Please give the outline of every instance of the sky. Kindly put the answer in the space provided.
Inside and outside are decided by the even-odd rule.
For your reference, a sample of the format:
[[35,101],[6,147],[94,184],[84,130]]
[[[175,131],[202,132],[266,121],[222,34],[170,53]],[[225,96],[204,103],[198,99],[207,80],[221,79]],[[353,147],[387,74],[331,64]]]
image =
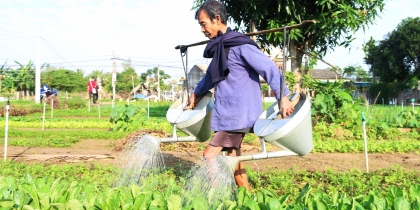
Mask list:
[[[95,70],[100,70],[104,72],[113,72],[113,55],[117,58],[117,72],[123,71],[121,62],[130,59],[132,65],[139,74],[157,66],[173,77],[184,76],[183,64],[179,50],[175,50],[176,45],[193,43],[206,40],[191,10],[193,0],[102,0],[0,0],[0,65],[6,64],[15,70],[18,66],[15,61],[25,66],[30,60],[34,61],[39,51],[40,64],[47,63],[54,67],[74,70],[81,69],[85,72],[85,76]],[[353,42],[351,50],[339,47],[327,53],[323,60],[340,67],[352,65],[361,65],[366,71],[368,68],[363,62],[362,44],[372,37],[377,40],[382,40],[385,35],[395,29],[402,20],[408,17],[420,17],[420,0],[388,0],[384,9],[373,25],[364,32],[360,31],[355,32],[357,39]],[[195,47],[190,47],[188,51],[188,70],[196,64],[205,64],[210,61],[202,57],[204,45]],[[328,68],[328,65],[319,61],[315,68]],[[40,41],[38,51],[35,43],[38,36]]]

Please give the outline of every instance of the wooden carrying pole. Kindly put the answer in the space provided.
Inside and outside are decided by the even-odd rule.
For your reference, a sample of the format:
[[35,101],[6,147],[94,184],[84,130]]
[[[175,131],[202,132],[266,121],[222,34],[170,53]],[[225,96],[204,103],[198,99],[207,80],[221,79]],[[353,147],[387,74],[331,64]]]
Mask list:
[[[258,31],[256,32],[245,33],[244,35],[247,36],[253,36],[271,33],[276,32],[281,32],[288,29],[300,28],[311,24],[316,23],[316,21],[314,20],[304,20],[299,24],[288,26],[283,27],[274,29]],[[210,41],[208,40],[204,40],[206,41],[203,41],[187,45],[178,45],[174,48],[176,49],[180,49],[182,47],[190,47],[197,46],[201,45],[206,44]]]

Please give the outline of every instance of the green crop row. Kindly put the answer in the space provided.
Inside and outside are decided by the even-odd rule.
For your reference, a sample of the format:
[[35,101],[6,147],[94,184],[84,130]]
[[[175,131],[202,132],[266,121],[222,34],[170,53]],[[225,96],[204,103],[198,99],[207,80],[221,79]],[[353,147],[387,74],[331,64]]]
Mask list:
[[[71,136],[64,136],[60,137],[56,136],[49,136],[51,137],[43,138],[36,138],[26,139],[28,138],[10,139],[8,141],[8,145],[13,146],[35,147],[48,147],[63,148],[72,146],[75,143],[79,142],[79,139],[76,138]],[[4,144],[4,140],[0,140],[0,143]]]
[[[71,120],[65,121],[60,121],[52,122],[47,120],[44,124],[44,128],[109,128],[112,126],[109,122],[105,121],[75,121]],[[42,128],[42,121],[40,122],[33,122],[13,121],[9,121],[9,127],[28,128]],[[1,123],[0,121],[0,126],[3,127],[5,126],[5,122],[3,120]]]
[[[50,118],[49,115],[46,115],[45,121],[48,122],[66,122],[70,121],[75,122],[100,122],[107,121],[103,119],[87,118],[76,118],[72,119],[55,117],[56,118]],[[14,117],[9,117],[9,122],[42,122],[42,116],[33,117],[21,116],[22,117],[12,116]],[[0,118],[1,122],[4,122],[5,120],[4,116],[3,118]]]
[[290,194],[293,196],[297,196],[299,192],[299,188],[308,183],[312,186],[314,192],[323,192],[332,197],[335,193],[346,194],[350,196],[357,196],[363,194],[365,195],[374,190],[381,194],[381,196],[386,196],[386,191],[393,187],[397,187],[407,189],[413,185],[420,184],[420,173],[417,171],[407,171],[401,168],[396,167],[392,169],[383,169],[376,171],[366,172],[362,172],[358,170],[350,170],[347,172],[336,172],[332,170],[320,171],[310,171],[290,169],[283,172],[278,171],[258,172],[251,170],[247,170],[250,182],[253,187],[257,189],[269,189],[277,194]]
[[[356,126],[352,125],[348,125],[341,123],[333,123],[317,122],[313,129],[313,139],[324,140],[332,139],[337,140],[359,140],[364,138],[363,128],[362,123]],[[373,123],[368,123],[365,125],[366,135],[367,139],[382,140],[399,140],[403,138],[414,139],[420,139],[420,129],[413,128],[409,133],[403,133],[396,128],[389,127],[385,124],[380,125]]]
[[[383,140],[371,140],[367,142],[368,148],[369,153],[411,153],[420,154],[420,140],[406,139],[402,139],[398,140],[389,141]],[[336,152],[343,153],[356,153],[364,151],[364,140],[314,140],[313,142],[314,146],[313,153],[332,153]]]
[[[38,130],[22,130],[13,128],[8,130],[8,136],[12,138],[60,138],[64,137],[69,136],[79,139],[108,139],[112,140],[124,138],[128,133],[124,132],[113,132],[105,130],[97,131],[99,130],[61,130],[53,132],[49,132]],[[0,136],[5,136],[4,130],[0,130]]]
[[394,209],[403,210],[420,208],[420,185],[411,185],[408,189],[395,187],[391,187],[385,192],[380,193],[372,189],[368,193],[355,196],[349,196],[345,193],[336,192],[331,195],[321,192],[313,192],[311,185],[307,184],[303,186],[298,195],[292,199],[290,194],[278,195],[269,189],[263,189],[253,193],[246,192],[245,188],[239,188],[233,199],[225,199],[217,202],[209,203],[211,192],[206,196],[184,196],[183,187],[172,177],[160,176],[158,180],[149,180],[148,184],[116,187],[107,187],[101,188],[91,183],[85,184],[77,182],[47,177],[36,177],[26,174],[21,178],[6,176],[0,177],[0,207],[4,209],[165,209],[174,210],[181,209],[185,210],[200,209],[295,209]]
[[[247,170],[252,191],[254,192],[264,189],[268,189],[278,195],[282,195],[289,194],[293,197],[297,197],[301,188],[308,182],[312,187],[312,191],[317,193],[322,192],[332,196],[337,192],[341,194],[346,194],[350,196],[365,195],[372,190],[378,191],[381,196],[386,196],[386,192],[392,187],[398,187],[402,189],[408,190],[410,186],[415,185],[420,183],[419,171],[407,171],[401,168],[395,168],[393,169],[382,169],[377,171],[363,172],[356,170],[351,170],[347,172],[336,172],[332,170],[311,172],[309,171],[291,169],[284,171],[274,171],[260,172],[248,169]],[[37,177],[50,177],[54,179],[61,179],[69,181],[75,181],[85,184],[95,184],[99,190],[103,190],[104,187],[109,186],[118,181],[119,177],[120,169],[109,165],[92,165],[76,164],[72,165],[38,164],[28,164],[12,162],[0,162],[0,176],[22,177],[22,174],[29,173]],[[154,183],[160,185],[154,186],[156,189],[165,187],[166,180],[175,177],[180,186],[184,186],[186,173],[181,172],[173,173],[178,170],[174,167],[165,172],[155,176]],[[186,167],[178,166],[184,169]]]

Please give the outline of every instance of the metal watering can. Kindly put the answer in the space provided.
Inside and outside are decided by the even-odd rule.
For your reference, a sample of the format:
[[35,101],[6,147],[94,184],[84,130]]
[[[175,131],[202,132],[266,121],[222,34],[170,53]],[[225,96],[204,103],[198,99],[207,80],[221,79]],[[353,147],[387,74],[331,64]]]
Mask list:
[[[170,107],[167,112],[166,117],[173,127],[173,138],[161,138],[159,142],[189,142],[196,141],[203,142],[209,139],[211,135],[210,123],[212,111],[214,104],[214,99],[211,92],[208,92],[199,102],[197,106],[192,110],[188,110],[184,109],[186,102],[181,98],[174,102]],[[184,137],[178,137],[175,129],[179,129],[190,136]]]
[[[277,119],[276,116],[279,110],[278,107],[277,102],[273,103],[267,110],[262,113],[254,125],[254,133],[260,137],[262,152],[257,154],[252,154],[234,157],[230,156],[225,156],[229,163],[233,171],[234,171],[237,165],[241,161],[245,161],[271,158],[295,156],[303,156],[309,153],[313,148],[312,133],[311,110],[309,97],[302,93],[297,93],[287,96],[289,100],[294,100],[295,96],[299,98],[294,108],[294,111],[291,115],[284,119]],[[283,148],[283,150],[268,152],[266,150],[265,141],[277,147]]]
[[[276,101],[265,111],[259,117],[254,126],[254,133],[260,137],[262,152],[260,153],[234,157],[230,156],[225,156],[229,163],[233,172],[240,161],[244,161],[293,156],[303,156],[309,153],[313,149],[312,136],[312,128],[310,102],[309,97],[302,93],[296,93],[287,96],[290,101],[298,98],[292,114],[284,119],[277,119],[276,116],[279,110]],[[168,120],[174,127],[172,138],[165,138],[155,139],[158,144],[161,142],[191,142],[196,141],[203,142],[208,140],[211,136],[210,121],[212,110],[214,103],[211,93],[207,93],[199,103],[197,107],[193,110],[184,110],[185,103],[180,99],[173,104],[169,109],[166,116]],[[284,149],[279,151],[267,152],[266,150],[265,142]],[[190,135],[186,137],[178,137],[176,133],[176,128]]]

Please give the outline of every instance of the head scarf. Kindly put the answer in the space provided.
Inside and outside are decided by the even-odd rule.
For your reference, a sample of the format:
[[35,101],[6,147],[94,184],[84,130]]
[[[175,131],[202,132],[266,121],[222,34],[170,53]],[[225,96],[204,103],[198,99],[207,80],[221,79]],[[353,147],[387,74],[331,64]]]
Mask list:
[[258,48],[260,47],[250,38],[238,32],[232,31],[229,26],[225,34],[218,30],[218,35],[214,38],[209,41],[204,51],[203,57],[208,58],[213,58],[207,70],[211,77],[212,83],[214,84],[223,80],[226,78],[228,69],[226,54],[224,49],[245,44],[250,44],[255,46]]

